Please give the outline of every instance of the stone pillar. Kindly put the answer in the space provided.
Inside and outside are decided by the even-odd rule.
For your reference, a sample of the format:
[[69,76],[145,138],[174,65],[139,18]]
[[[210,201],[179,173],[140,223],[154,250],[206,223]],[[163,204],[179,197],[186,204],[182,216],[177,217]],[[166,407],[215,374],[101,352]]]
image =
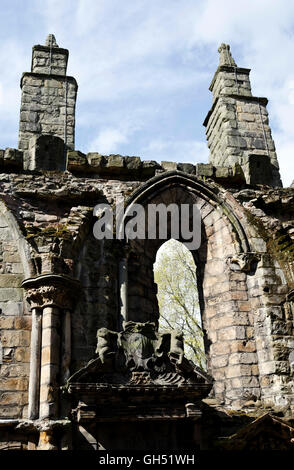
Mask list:
[[[33,47],[33,51],[31,71],[23,74],[21,80],[21,87],[22,93],[20,115],[19,138],[18,148],[24,152],[24,168],[31,170],[39,169],[64,171],[66,166],[66,149],[74,149],[75,115],[75,108],[77,89],[77,84],[75,79],[66,75],[68,56],[68,50],[59,48],[53,35],[49,35],[44,45],[37,45]],[[56,162],[56,169],[53,162],[46,159],[46,152],[49,153],[49,160],[54,160],[54,154],[47,147],[53,145],[58,148],[59,142],[45,142],[45,152],[43,142],[36,142],[37,137],[47,135],[62,139],[64,160]],[[36,159],[35,155],[40,146],[45,156],[43,163],[38,154]]]
[[62,335],[62,342],[61,355],[62,353],[61,362],[61,379],[64,384],[70,376],[71,352],[71,314],[70,310],[66,310],[63,316]]
[[29,385],[29,396],[28,419],[36,419],[39,414],[39,399],[40,377],[41,351],[42,318],[41,314],[40,309],[34,308],[32,310],[32,320],[31,343],[30,372]]
[[204,122],[210,154],[210,163],[217,167],[231,167],[237,165],[241,166],[248,184],[265,184],[273,186],[281,186],[278,162],[268,120],[268,115],[266,107],[268,99],[252,96],[249,77],[250,69],[238,67],[231,55],[229,45],[223,44],[219,47],[220,57],[220,63],[209,88],[213,95],[213,104]]
[[40,419],[47,418],[57,418],[59,409],[58,407],[59,401],[59,376],[58,378],[60,367],[60,323],[61,309],[54,307],[48,306],[43,309],[42,334],[41,372],[40,376]]
[[57,419],[60,412],[59,406],[60,386],[64,384],[70,373],[71,341],[71,328],[70,313],[79,292],[80,285],[79,281],[60,275],[52,275],[48,274],[25,280],[22,285],[26,290],[26,297],[32,309],[33,319],[30,382],[30,402],[29,407],[31,419]]

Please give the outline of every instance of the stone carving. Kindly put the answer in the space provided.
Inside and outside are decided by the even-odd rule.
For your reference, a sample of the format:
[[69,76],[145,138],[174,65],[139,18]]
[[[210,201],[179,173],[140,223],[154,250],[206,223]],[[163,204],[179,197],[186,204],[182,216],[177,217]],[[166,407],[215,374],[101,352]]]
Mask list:
[[183,337],[180,331],[166,331],[162,334],[157,331],[155,323],[149,322],[144,323],[130,321],[123,323],[123,331],[116,332],[103,328],[97,331],[97,340],[96,357],[90,360],[88,364],[73,375],[62,390],[72,396],[72,416],[78,422],[113,422],[156,419],[165,421],[167,418],[197,420],[201,415],[201,399],[207,396],[212,387],[212,379],[184,357]]
[[117,338],[118,334],[115,332],[111,331],[106,328],[102,328],[97,331],[97,346],[96,351],[95,351],[98,355],[102,363],[106,362],[108,358],[110,358],[114,355],[117,350]]
[[227,263],[230,268],[234,271],[241,271],[247,273],[251,272],[255,268],[257,264],[260,259],[260,255],[258,253],[252,252],[248,252],[246,253],[242,253],[227,257]]
[[56,39],[54,35],[55,34],[48,34],[48,35],[45,42],[45,46],[52,47],[58,47],[58,45],[56,41]]
[[66,289],[61,289],[55,286],[40,286],[42,287],[28,289],[26,292],[26,299],[32,308],[41,308],[49,305],[52,306],[64,306],[66,309],[69,300],[70,294],[66,293]]
[[43,308],[47,306],[53,306],[71,310],[76,296],[79,292],[80,285],[78,281],[63,276],[55,275],[41,275],[41,276],[23,281],[22,285],[25,289],[26,300],[29,303],[31,308]]
[[68,384],[79,382],[114,383],[120,382],[125,384],[144,383],[159,385],[178,383],[209,383],[209,377],[184,356],[184,346],[182,333],[176,330],[166,331],[160,334],[156,329],[155,323],[151,322],[143,323],[130,321],[124,323],[124,329],[120,332],[111,331],[105,328],[98,329],[97,338],[96,358],[92,359],[86,366],[77,372],[69,379]]
[[220,61],[219,65],[221,66],[225,65],[228,66],[232,66],[237,67],[237,65],[231,54],[230,50],[230,46],[226,44],[222,43],[218,49],[218,51],[220,54]]

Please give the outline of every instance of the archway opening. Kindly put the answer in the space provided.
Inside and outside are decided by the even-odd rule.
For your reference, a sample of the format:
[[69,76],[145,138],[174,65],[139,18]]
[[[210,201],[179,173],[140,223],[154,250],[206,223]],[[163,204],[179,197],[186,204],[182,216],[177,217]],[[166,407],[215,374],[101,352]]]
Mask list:
[[205,350],[197,283],[197,269],[191,252],[186,248],[184,244],[174,239],[170,239],[159,248],[156,255],[156,260],[153,267],[154,275],[154,280],[157,285],[157,295],[159,310],[159,330],[174,329],[180,330],[184,334],[185,356],[206,371],[207,368]]

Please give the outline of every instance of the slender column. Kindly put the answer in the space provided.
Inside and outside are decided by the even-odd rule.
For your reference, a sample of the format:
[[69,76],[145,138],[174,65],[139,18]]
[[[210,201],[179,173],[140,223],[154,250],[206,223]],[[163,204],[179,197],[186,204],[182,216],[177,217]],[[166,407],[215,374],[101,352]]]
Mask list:
[[61,383],[65,383],[70,376],[71,351],[71,314],[69,310],[64,311],[63,319],[62,338],[62,342],[61,375]]
[[26,298],[31,306],[33,321],[31,346],[30,396],[30,402],[29,415],[31,419],[56,419],[64,406],[60,400],[60,385],[64,384],[70,375],[71,345],[71,310],[80,290],[80,282],[64,275],[47,274],[24,280],[22,285],[26,290]]
[[119,284],[120,306],[120,320],[123,321],[128,321],[128,267],[127,258],[125,258],[120,260],[119,265]]
[[58,415],[58,408],[59,386],[58,379],[59,371],[60,349],[60,339],[59,335],[60,323],[60,313],[59,308],[52,306],[46,306],[43,311],[42,332],[41,370],[40,405],[40,418],[56,418]]
[[39,398],[40,376],[41,352],[41,336],[42,320],[42,316],[39,308],[32,308],[32,319],[31,342],[30,371],[29,386],[29,394],[28,417],[30,419],[34,419],[38,418],[39,408]]

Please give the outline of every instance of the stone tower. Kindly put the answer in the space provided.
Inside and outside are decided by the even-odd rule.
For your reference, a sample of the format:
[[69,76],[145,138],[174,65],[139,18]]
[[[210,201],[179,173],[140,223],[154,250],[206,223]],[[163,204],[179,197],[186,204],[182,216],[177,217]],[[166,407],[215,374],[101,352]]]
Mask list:
[[[21,100],[19,136],[18,148],[24,152],[24,169],[65,170],[66,164],[66,151],[74,148],[75,108],[77,89],[77,84],[75,79],[66,75],[68,56],[68,50],[59,47],[53,34],[49,34],[44,45],[33,45],[31,72],[27,72],[22,75],[21,82],[22,95]],[[50,138],[43,136],[52,136]]]
[[237,164],[242,167],[247,184],[264,184],[277,187],[281,186],[281,182],[274,142],[271,135],[266,107],[268,102],[266,98],[252,96],[249,77],[250,69],[238,67],[231,54],[229,45],[221,44],[218,50],[220,54],[220,63],[209,88],[213,95],[213,104],[204,122],[210,154],[210,161],[212,165],[222,167],[231,167]]

